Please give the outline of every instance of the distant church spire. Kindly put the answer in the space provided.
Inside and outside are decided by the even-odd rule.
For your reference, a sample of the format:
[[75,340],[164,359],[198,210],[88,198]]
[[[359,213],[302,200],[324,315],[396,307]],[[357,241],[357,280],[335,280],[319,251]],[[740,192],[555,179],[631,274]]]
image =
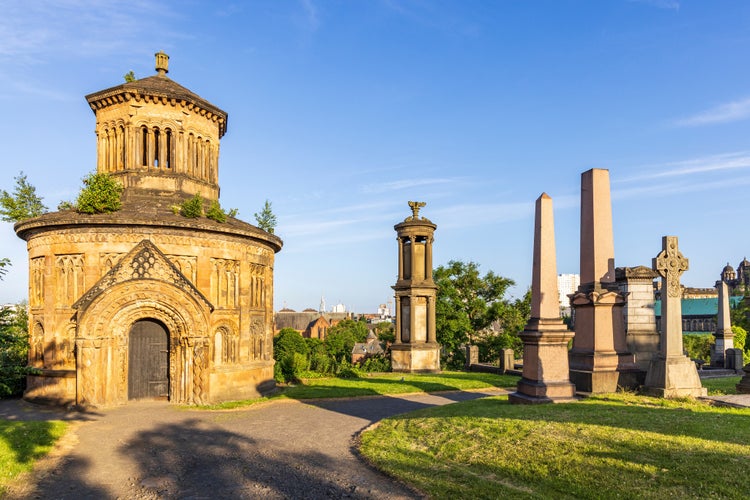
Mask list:
[[321,295],[321,299],[319,308],[319,312],[321,313],[325,313],[326,311],[326,306],[325,299],[323,295]]

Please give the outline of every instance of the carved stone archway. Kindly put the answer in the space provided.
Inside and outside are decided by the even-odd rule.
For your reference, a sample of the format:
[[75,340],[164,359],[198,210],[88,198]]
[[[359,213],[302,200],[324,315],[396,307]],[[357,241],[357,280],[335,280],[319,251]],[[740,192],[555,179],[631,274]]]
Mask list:
[[169,357],[170,401],[186,404],[200,404],[208,401],[209,343],[209,325],[210,305],[178,286],[169,282],[145,278],[121,282],[103,291],[78,313],[78,333],[76,338],[77,358],[77,393],[76,400],[79,405],[109,405],[127,402],[128,350],[128,333],[135,322],[142,319],[152,319],[163,323],[169,333]]

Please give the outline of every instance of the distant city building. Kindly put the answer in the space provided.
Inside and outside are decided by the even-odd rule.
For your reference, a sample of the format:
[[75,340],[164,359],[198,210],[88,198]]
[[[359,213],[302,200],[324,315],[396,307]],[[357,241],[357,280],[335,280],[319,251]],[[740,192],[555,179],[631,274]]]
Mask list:
[[562,312],[569,314],[570,308],[570,303],[568,295],[575,293],[580,285],[580,274],[558,274],[558,288],[560,308]]
[[333,306],[332,305],[331,312],[334,313],[345,313],[346,311],[346,306],[342,303],[340,303]]

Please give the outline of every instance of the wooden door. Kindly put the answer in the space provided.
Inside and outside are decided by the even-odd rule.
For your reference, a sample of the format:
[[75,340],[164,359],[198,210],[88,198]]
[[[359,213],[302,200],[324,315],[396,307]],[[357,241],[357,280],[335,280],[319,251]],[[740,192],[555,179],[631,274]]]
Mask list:
[[169,358],[168,333],[165,327],[159,322],[147,319],[138,321],[132,325],[129,338],[128,383],[128,399],[168,399],[169,389]]

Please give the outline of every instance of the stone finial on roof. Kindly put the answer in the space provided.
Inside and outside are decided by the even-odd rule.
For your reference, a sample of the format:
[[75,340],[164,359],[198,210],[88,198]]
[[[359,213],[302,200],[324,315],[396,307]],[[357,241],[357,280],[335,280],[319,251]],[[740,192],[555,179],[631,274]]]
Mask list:
[[164,76],[168,72],[168,68],[169,56],[162,51],[160,51],[155,54],[156,61],[155,65],[155,69],[160,76]]

